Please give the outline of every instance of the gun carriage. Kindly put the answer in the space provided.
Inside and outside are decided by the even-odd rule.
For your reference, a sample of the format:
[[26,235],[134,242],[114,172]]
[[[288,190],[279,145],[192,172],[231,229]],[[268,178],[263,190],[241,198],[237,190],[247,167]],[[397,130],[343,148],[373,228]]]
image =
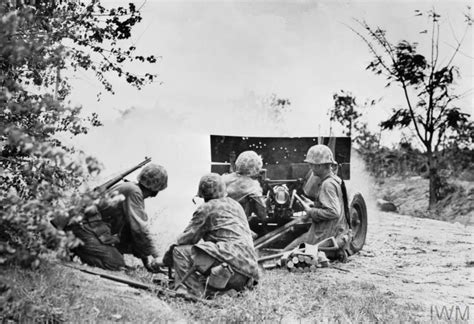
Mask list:
[[[319,179],[313,175],[307,164],[303,162],[309,148],[317,143],[324,144],[330,147],[338,164],[337,174],[344,180],[350,180],[350,161],[351,145],[350,138],[344,137],[326,137],[322,138],[310,137],[293,138],[283,137],[246,137],[211,135],[211,171],[221,174],[233,172],[235,159],[242,151],[253,150],[263,157],[264,167],[258,179],[262,187],[267,204],[267,214],[265,220],[254,224],[252,230],[257,234],[254,245],[260,256],[259,263],[279,257],[284,253],[272,254],[278,251],[283,251],[288,244],[308,231],[311,226],[311,222],[301,222],[299,218],[304,212],[304,201],[299,197],[307,197],[314,200],[320,183]],[[362,249],[365,242],[367,231],[367,209],[363,196],[356,191],[346,197],[348,210],[346,214],[346,219],[353,234],[350,247],[352,254]],[[106,193],[127,175],[150,162],[150,157],[94,189],[100,194]],[[152,289],[146,285],[114,276],[106,275],[89,270],[78,269],[107,279],[125,283],[134,287],[145,289]],[[172,296],[183,297],[193,301],[202,301],[191,296],[182,295],[165,288],[157,291]],[[166,286],[173,282],[172,271],[168,269],[169,281]]]
[[[350,180],[350,169],[351,139],[346,137],[250,137],[211,135],[210,139],[211,153],[211,171],[221,174],[233,172],[235,159],[243,151],[252,150],[262,156],[264,164],[262,172],[259,178],[267,204],[267,215],[265,220],[254,224],[251,229],[257,234],[254,244],[260,255],[266,254],[266,251],[282,250],[295,239],[307,232],[312,222],[300,222],[299,217],[305,212],[300,197],[306,197],[314,201],[320,183],[319,179],[312,174],[308,164],[303,162],[309,148],[318,143],[328,145],[332,151],[338,166],[337,174],[344,180]],[[346,219],[352,231],[353,237],[350,247],[352,253],[358,252],[365,243],[367,228],[367,208],[363,197],[360,193],[349,190],[347,199],[348,211]]]

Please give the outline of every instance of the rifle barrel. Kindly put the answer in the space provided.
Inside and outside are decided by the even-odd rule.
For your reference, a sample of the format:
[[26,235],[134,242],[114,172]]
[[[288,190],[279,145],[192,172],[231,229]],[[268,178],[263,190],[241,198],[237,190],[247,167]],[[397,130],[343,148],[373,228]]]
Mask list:
[[125,177],[136,170],[142,167],[151,161],[151,158],[147,157],[146,156],[145,160],[139,163],[131,168],[126,170],[127,171],[122,172],[117,176],[107,181],[101,185],[96,187],[94,190],[101,192],[104,192],[108,190]]

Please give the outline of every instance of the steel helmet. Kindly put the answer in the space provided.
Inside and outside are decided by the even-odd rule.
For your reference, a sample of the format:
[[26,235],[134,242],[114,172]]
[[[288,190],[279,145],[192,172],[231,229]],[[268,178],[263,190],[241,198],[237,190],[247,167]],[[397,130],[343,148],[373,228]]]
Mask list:
[[313,164],[337,164],[334,160],[332,152],[328,146],[320,144],[312,146],[309,150],[304,161],[305,162]]
[[142,169],[137,178],[138,182],[143,186],[148,189],[156,192],[164,190],[167,186],[168,178],[167,172],[164,167],[156,164],[148,164]]
[[210,173],[201,177],[198,188],[198,196],[206,200],[221,198],[226,196],[226,187],[224,182],[220,175],[216,173]]
[[259,174],[263,165],[262,159],[256,152],[252,151],[245,151],[240,153],[235,163],[236,168],[236,172],[242,175],[255,176]]

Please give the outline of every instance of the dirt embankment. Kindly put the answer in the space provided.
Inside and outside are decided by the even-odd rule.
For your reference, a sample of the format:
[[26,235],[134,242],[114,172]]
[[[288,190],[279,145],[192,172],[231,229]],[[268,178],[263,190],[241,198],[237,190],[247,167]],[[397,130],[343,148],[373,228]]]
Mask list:
[[414,177],[400,178],[379,179],[374,186],[373,194],[377,198],[386,200],[394,203],[397,207],[399,214],[415,216],[416,217],[437,219],[454,223],[458,222],[464,225],[474,226],[474,182],[460,179],[453,179],[449,181],[448,193],[446,197],[438,203],[436,207],[428,212],[428,206],[429,184],[428,180],[418,176]]

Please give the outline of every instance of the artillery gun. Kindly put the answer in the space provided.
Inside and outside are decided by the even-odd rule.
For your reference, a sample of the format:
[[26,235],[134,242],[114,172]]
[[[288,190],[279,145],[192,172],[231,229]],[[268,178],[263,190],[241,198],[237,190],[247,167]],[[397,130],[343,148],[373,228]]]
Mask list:
[[[257,235],[254,244],[260,255],[284,250],[292,241],[307,232],[312,222],[300,222],[299,217],[305,212],[300,197],[306,197],[314,201],[320,182],[319,178],[313,175],[308,164],[303,162],[310,147],[316,144],[324,144],[330,147],[338,164],[337,173],[343,180],[350,180],[350,169],[351,139],[346,137],[251,137],[211,135],[210,139],[211,151],[211,172],[222,174],[233,172],[235,159],[243,151],[252,150],[262,156],[264,164],[262,172],[259,178],[267,204],[267,215],[265,220],[252,224],[251,228]],[[367,209],[363,195],[348,188],[348,207],[349,211],[346,215],[346,219],[352,231],[353,238],[350,244],[351,255],[361,250],[365,242],[367,231]]]

